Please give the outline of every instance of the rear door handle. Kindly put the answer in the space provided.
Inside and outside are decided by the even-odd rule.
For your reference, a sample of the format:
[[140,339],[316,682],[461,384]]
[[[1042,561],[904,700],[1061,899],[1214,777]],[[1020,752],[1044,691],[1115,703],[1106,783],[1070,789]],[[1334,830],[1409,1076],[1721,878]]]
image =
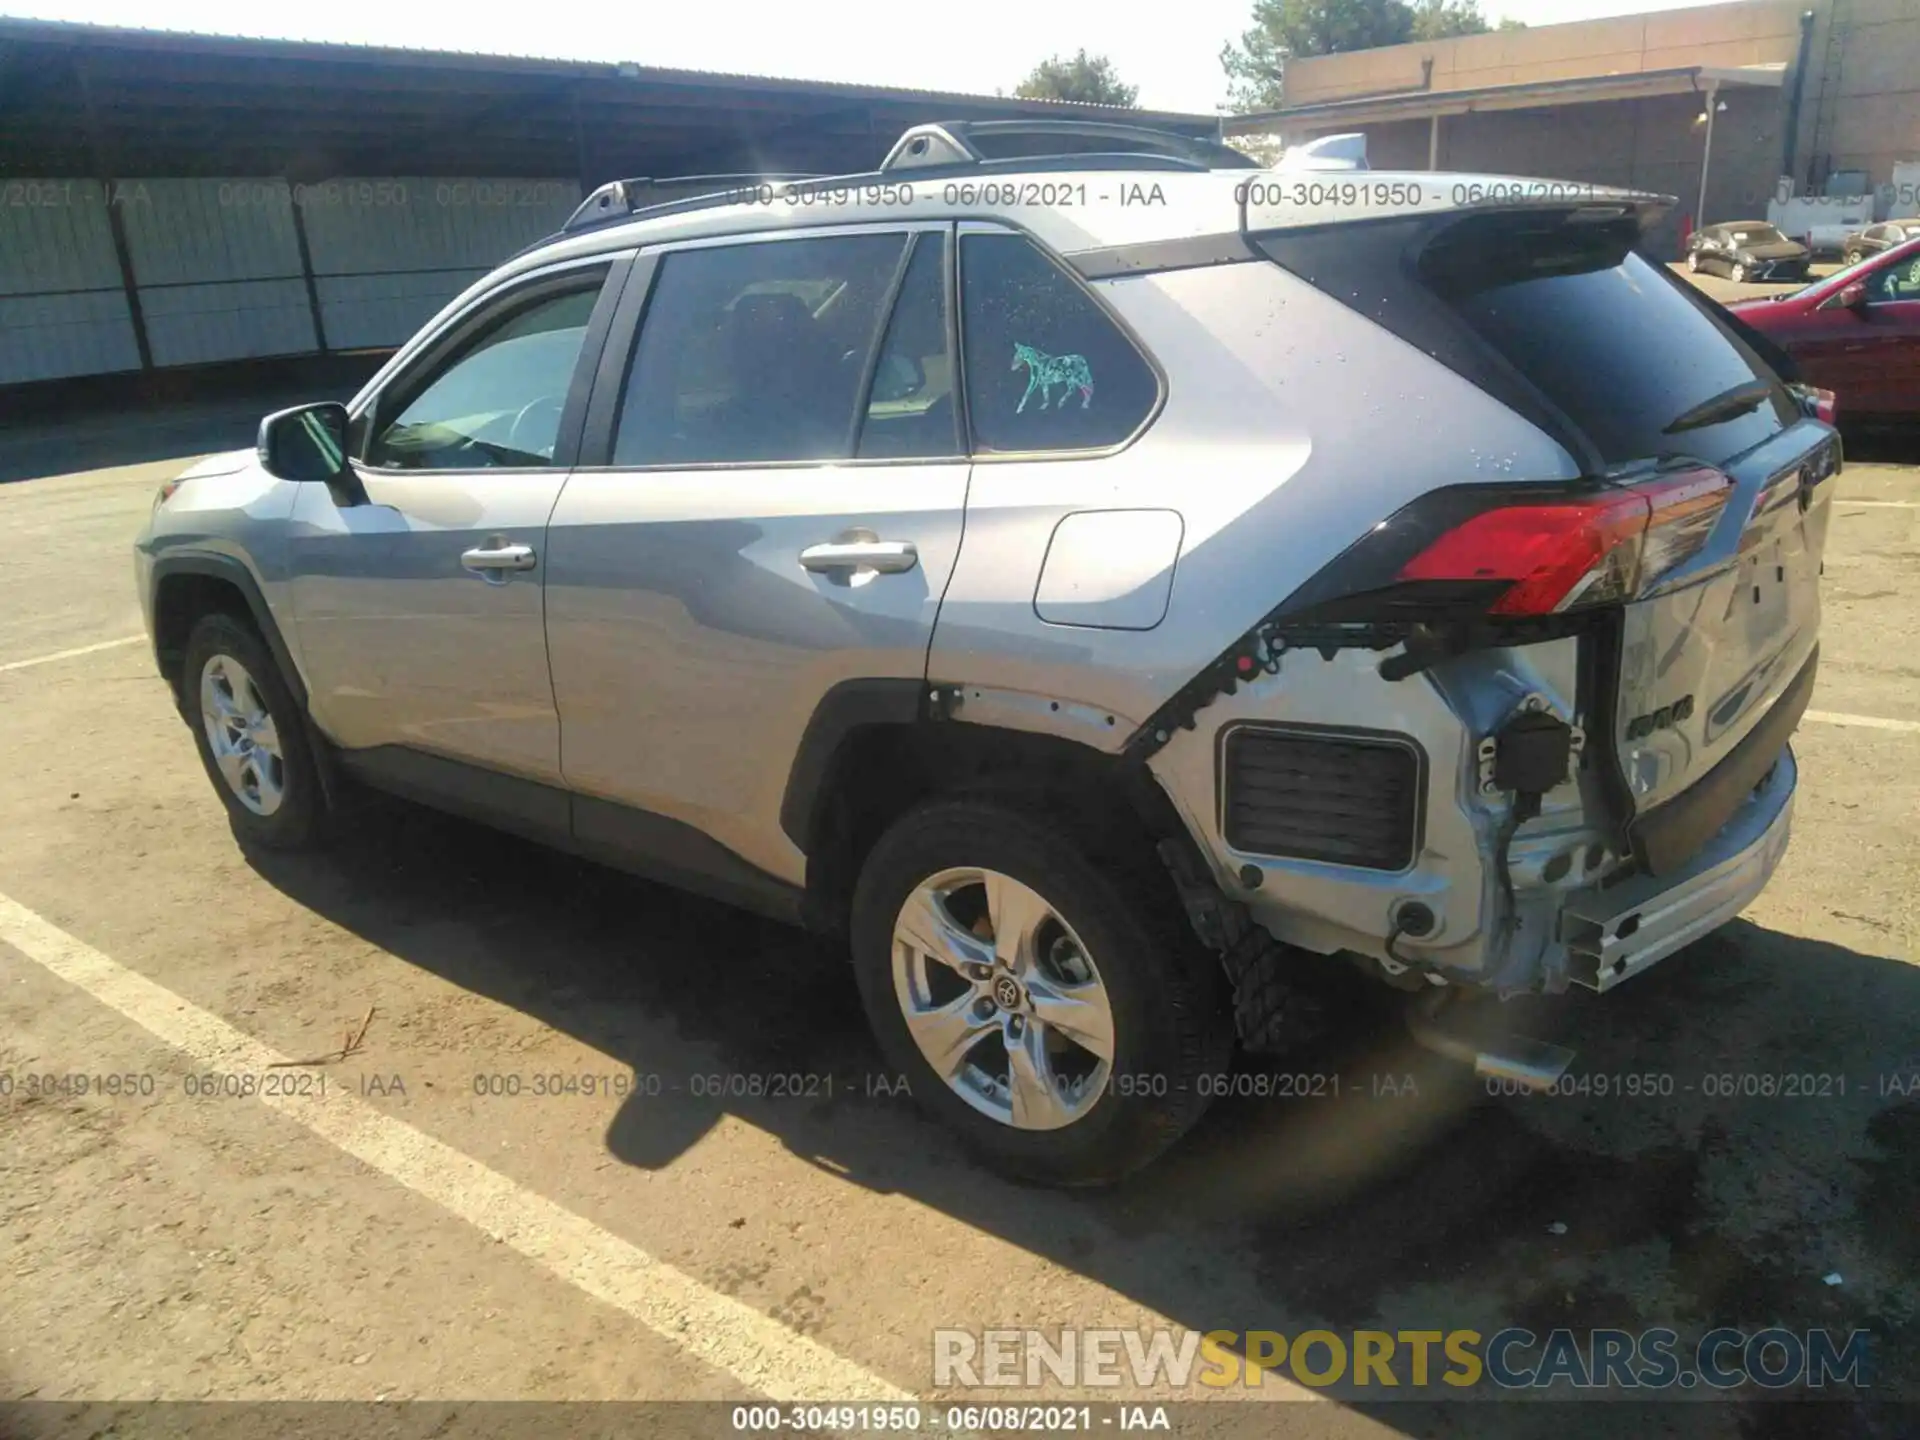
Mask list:
[[490,548],[478,547],[462,552],[461,561],[464,568],[479,572],[527,571],[536,567],[536,556],[532,547],[524,544],[510,544]]
[[911,571],[917,564],[917,547],[911,542],[863,540],[859,541],[839,541],[814,545],[802,551],[799,558],[803,568],[816,573],[863,569],[890,574]]

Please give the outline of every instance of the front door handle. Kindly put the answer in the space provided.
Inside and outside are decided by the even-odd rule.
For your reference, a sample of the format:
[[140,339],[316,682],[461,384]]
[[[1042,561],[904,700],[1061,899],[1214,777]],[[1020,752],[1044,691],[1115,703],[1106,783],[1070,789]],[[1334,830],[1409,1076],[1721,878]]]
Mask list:
[[817,544],[802,551],[799,558],[803,568],[816,573],[864,569],[889,574],[911,571],[917,564],[917,548],[911,541],[855,540]]
[[461,562],[464,568],[486,574],[493,572],[524,571],[535,568],[536,558],[533,548],[524,544],[507,544],[469,549],[462,553]]

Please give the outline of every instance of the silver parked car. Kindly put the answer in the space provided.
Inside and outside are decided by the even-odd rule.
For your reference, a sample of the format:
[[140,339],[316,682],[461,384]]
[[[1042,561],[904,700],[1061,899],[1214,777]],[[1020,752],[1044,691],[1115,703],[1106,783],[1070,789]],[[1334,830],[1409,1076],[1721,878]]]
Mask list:
[[878,1042],[924,1103],[1002,1169],[1058,1183],[1106,1182],[1152,1159],[1197,1119],[1238,1042],[1274,1051],[1307,1030],[1313,975],[1348,963],[1405,992],[1421,1039],[1533,1084],[1551,1083],[1571,1052],[1463,1034],[1456,999],[1614,987],[1729,919],[1761,891],[1785,848],[1797,773],[1788,745],[1815,678],[1820,563],[1839,445],[1722,313],[1634,247],[1669,202],[1632,192],[1450,175],[1259,170],[1225,147],[1117,127],[1001,122],[916,128],[873,175],[759,185],[637,212],[617,182],[594,194],[561,234],[510,261],[450,303],[353,398],[269,416],[254,450],[205,461],[162,489],[136,559],[157,658],[243,844],[287,847],[315,840],[341,788],[358,780],[845,938]]

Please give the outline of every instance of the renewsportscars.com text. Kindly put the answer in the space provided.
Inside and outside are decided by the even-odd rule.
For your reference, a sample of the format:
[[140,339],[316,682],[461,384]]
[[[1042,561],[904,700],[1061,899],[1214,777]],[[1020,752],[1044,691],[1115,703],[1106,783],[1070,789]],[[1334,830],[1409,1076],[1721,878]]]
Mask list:
[[1716,1328],[1687,1344],[1674,1329],[1555,1329],[1543,1334],[1513,1326],[1486,1334],[1473,1330],[1233,1331],[1066,1329],[1049,1332],[1019,1329],[937,1329],[933,1335],[933,1384],[938,1387],[995,1389],[1117,1387],[1212,1390],[1260,1386],[1268,1377],[1316,1388],[1341,1387],[1373,1393],[1438,1386],[1459,1390],[1491,1386],[1503,1389],[1628,1392],[1705,1389],[1868,1388],[1870,1334],[1864,1331]]

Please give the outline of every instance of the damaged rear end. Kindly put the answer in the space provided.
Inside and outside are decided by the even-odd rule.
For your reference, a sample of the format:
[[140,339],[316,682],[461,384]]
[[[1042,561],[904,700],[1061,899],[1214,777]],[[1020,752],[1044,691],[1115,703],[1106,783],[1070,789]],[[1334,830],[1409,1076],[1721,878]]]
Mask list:
[[[1401,983],[1464,984],[1505,993],[1616,985],[1737,914],[1767,882],[1785,847],[1796,775],[1788,739],[1809,700],[1817,664],[1821,557],[1839,445],[1739,324],[1635,248],[1664,203],[1647,196],[1416,212],[1373,221],[1308,226],[1248,208],[1247,241],[1269,260],[1459,374],[1553,439],[1571,460],[1558,476],[1511,475],[1430,489],[1385,516],[1295,589],[1143,727],[1132,750],[1148,758],[1211,707],[1219,808],[1210,835],[1223,884],[1276,937],[1317,950],[1359,952]],[[1344,696],[1350,724],[1294,723],[1284,671]]]

